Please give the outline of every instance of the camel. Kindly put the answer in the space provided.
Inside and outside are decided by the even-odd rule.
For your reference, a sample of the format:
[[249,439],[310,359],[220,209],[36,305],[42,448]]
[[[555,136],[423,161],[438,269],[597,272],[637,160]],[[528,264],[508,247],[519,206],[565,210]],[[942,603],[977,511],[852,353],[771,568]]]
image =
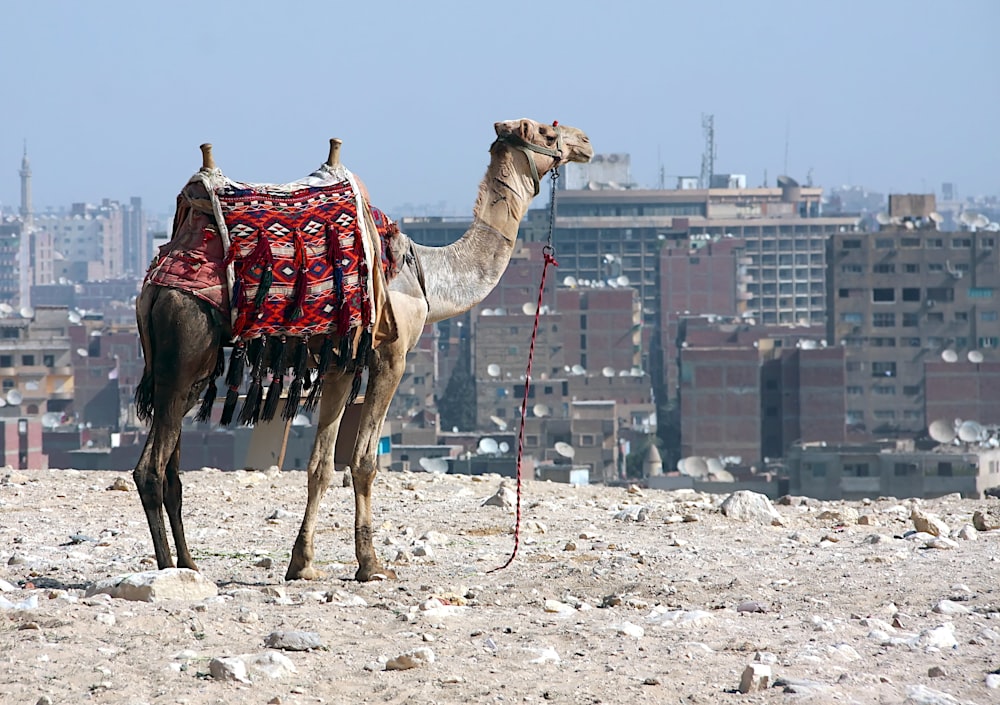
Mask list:
[[[400,232],[393,249],[404,254],[398,274],[389,280],[387,294],[399,334],[371,351],[358,435],[349,470],[355,498],[354,540],[358,565],[355,580],[396,579],[395,573],[380,562],[373,547],[371,495],[376,473],[377,447],[388,408],[403,375],[407,352],[415,347],[425,325],[464,313],[482,301],[498,282],[513,252],[519,225],[539,187],[539,179],[564,162],[587,162],[594,155],[587,136],[577,128],[522,119],[495,123],[496,140],[491,144],[489,165],[478,191],[471,228],[457,241],[443,247],[420,246]],[[151,391],[151,424],[149,434],[133,474],[151,533],[158,569],[174,567],[163,517],[165,508],[176,548],[178,567],[198,570],[187,545],[182,520],[182,487],[179,472],[181,420],[190,411],[215,374],[218,347],[231,339],[230,324],[204,301],[178,289],[145,283],[137,300],[137,321],[145,362],[142,385]],[[307,468],[307,503],[284,579],[318,580],[325,575],[315,567],[314,534],[321,501],[333,478],[335,444],[345,407],[351,393],[352,375],[335,368],[324,376],[315,438]]]

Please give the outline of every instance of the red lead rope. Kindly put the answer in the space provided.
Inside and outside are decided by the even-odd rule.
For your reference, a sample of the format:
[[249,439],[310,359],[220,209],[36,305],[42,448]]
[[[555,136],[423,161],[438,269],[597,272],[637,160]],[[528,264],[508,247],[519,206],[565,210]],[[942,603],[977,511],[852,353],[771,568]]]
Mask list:
[[525,421],[531,381],[531,374],[534,350],[542,307],[543,296],[547,269],[549,265],[558,267],[558,263],[555,259],[551,247],[547,245],[543,250],[544,262],[530,343],[526,370],[524,394],[522,401],[516,465],[516,518],[514,532],[514,547],[511,555],[503,565],[486,572],[490,573],[501,570],[507,567],[514,561],[519,547],[521,522],[522,498],[522,463],[524,440]]

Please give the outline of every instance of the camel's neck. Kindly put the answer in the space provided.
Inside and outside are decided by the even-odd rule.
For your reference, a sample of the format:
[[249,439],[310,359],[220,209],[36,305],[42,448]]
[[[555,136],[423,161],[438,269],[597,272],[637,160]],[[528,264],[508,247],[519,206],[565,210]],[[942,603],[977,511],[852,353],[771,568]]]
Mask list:
[[489,168],[480,187],[473,214],[473,224],[458,241],[443,247],[414,246],[424,272],[429,310],[427,324],[455,316],[468,310],[480,302],[494,289],[510,260],[520,223],[533,197],[533,181],[527,170],[526,155],[518,151],[495,147]]

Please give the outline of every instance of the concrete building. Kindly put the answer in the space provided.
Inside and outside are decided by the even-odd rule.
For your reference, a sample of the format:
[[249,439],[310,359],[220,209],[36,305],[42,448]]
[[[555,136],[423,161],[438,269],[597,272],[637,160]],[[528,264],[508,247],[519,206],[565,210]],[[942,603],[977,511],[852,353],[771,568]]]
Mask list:
[[843,445],[815,443],[790,449],[785,461],[790,480],[790,492],[824,500],[841,499],[853,500],[883,496],[931,498],[957,492],[968,498],[981,498],[985,489],[1000,485],[1000,450],[967,445],[963,447],[941,446],[928,450],[917,450],[911,442],[889,443],[876,443]]
[[23,224],[21,220],[14,218],[0,218],[0,302],[12,308],[19,307],[21,287],[20,272],[21,268],[19,260],[23,235]]
[[96,281],[117,278],[125,275],[124,258],[124,212],[119,202],[105,199],[100,206],[78,203],[73,205],[68,213],[62,214],[53,213],[37,214],[34,219],[35,245],[33,254],[34,284],[50,284],[65,280],[72,282]]
[[36,420],[48,412],[59,417],[72,406],[74,395],[74,377],[69,328],[68,311],[64,308],[38,307],[28,319],[17,315],[0,319],[0,391],[4,402],[0,410],[0,417],[25,417]]
[[880,437],[914,437],[923,433],[928,425],[927,367],[928,363],[1000,362],[1000,234],[986,231],[940,232],[923,210],[933,211],[933,199],[914,216],[891,216],[898,221],[874,233],[839,233],[830,238],[828,246],[829,279],[827,329],[829,343],[846,349],[847,425],[850,439],[864,441]]

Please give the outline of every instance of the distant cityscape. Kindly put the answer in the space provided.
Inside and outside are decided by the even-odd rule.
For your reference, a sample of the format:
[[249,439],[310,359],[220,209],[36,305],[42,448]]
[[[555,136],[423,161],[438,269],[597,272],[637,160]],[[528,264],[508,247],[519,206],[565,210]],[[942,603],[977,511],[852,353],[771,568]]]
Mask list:
[[[523,407],[525,469],[537,478],[574,483],[640,484],[662,488],[755,489],[775,497],[790,493],[821,497],[981,495],[1000,480],[1000,197],[960,198],[956,185],[944,182],[934,194],[878,194],[853,185],[828,189],[782,175],[771,185],[749,186],[746,174],[717,174],[710,159],[697,175],[663,178],[656,189],[632,183],[629,154],[599,154],[590,164],[566,167],[551,220],[547,205],[530,211],[521,228],[520,245],[497,289],[469,314],[426,327],[389,412],[380,463],[395,470],[513,474]],[[141,198],[70,204],[57,212],[34,212],[29,155],[20,166],[21,202],[17,212],[0,211],[0,415],[3,462],[14,467],[133,468],[146,433],[136,419],[133,396],[144,365],[135,327],[135,299],[147,267],[167,232],[145,213]],[[181,467],[237,468],[261,463],[257,429],[223,427],[188,419]],[[440,246],[460,238],[472,217],[398,213],[400,230],[424,245]],[[304,468],[312,443],[311,418],[301,413],[291,424],[283,467]],[[524,377],[539,293],[543,248],[551,241],[557,261],[543,293],[527,404]]]

